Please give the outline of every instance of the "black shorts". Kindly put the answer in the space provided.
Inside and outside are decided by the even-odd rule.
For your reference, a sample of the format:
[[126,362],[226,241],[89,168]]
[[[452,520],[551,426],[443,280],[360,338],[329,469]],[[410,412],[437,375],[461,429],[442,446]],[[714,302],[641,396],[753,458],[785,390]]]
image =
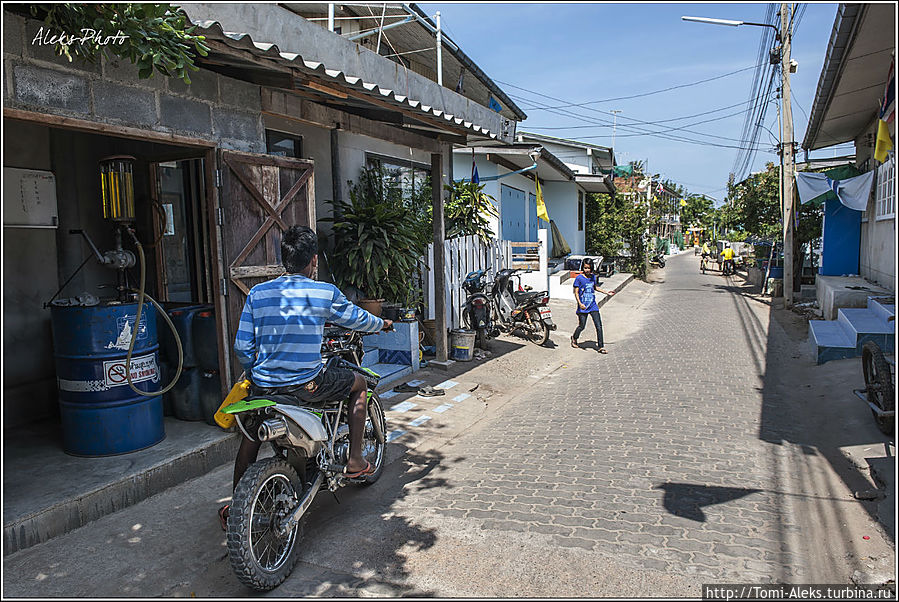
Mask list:
[[324,369],[313,379],[303,384],[291,385],[280,387],[261,387],[252,383],[248,392],[249,396],[280,395],[290,395],[299,399],[303,405],[323,406],[331,402],[336,402],[348,397],[355,381],[355,372],[343,367],[335,366],[325,371]]

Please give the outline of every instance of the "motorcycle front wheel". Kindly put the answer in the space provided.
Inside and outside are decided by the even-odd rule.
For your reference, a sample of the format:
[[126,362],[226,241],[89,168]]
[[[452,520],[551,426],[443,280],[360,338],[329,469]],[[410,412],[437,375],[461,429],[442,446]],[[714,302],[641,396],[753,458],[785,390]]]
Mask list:
[[249,467],[239,482],[233,496],[227,526],[227,544],[231,566],[241,583],[258,591],[268,591],[278,586],[288,577],[296,563],[296,544],[301,535],[303,526],[302,520],[288,533],[280,536],[276,527],[296,506],[304,495],[304,486],[294,470],[286,461],[277,456],[258,461]]
[[[363,439],[363,456],[375,469],[373,473],[353,481],[363,485],[370,485],[376,482],[381,476],[386,459],[386,436],[387,436],[385,415],[377,394],[372,393],[368,405],[368,412]],[[380,428],[375,428],[376,423]]]
[[528,332],[528,339],[539,346],[545,345],[550,336],[550,329],[543,321],[539,313],[536,309],[528,310],[528,315],[532,323],[534,330]]

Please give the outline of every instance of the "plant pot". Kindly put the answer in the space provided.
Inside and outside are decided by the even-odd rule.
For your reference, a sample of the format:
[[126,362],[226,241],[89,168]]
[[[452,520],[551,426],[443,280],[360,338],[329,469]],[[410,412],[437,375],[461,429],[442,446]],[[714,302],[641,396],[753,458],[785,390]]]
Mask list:
[[416,320],[416,308],[412,307],[400,307],[398,311],[398,320],[405,322],[412,322]]
[[400,303],[382,303],[380,317],[394,321],[398,321],[400,312]]
[[374,315],[380,317],[382,312],[382,304],[384,300],[383,298],[381,299],[361,299],[356,303],[360,308],[364,309]]

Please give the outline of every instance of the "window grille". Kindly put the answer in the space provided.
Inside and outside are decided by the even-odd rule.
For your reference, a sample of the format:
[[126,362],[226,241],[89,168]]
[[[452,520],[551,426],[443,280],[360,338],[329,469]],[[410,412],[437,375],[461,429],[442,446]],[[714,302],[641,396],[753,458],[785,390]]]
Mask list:
[[877,167],[876,176],[875,209],[875,215],[876,219],[886,219],[895,217],[895,156],[892,156],[884,163]]

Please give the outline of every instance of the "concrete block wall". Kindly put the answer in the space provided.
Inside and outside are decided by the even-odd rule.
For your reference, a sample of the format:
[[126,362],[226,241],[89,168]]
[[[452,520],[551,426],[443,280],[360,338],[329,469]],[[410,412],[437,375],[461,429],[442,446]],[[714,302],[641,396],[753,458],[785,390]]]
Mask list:
[[4,106],[104,123],[178,134],[209,140],[224,148],[248,152],[265,152],[265,145],[259,86],[220,75],[204,69],[191,73],[191,84],[156,73],[149,79],[139,79],[136,66],[128,60],[116,57],[93,64],[54,55],[53,47],[42,44],[37,38],[43,23],[3,11]]
[[371,337],[367,337],[366,342],[378,348],[378,362],[385,363],[408,365],[412,366],[414,372],[420,368],[418,321],[413,322],[395,322],[393,332],[383,332]]

